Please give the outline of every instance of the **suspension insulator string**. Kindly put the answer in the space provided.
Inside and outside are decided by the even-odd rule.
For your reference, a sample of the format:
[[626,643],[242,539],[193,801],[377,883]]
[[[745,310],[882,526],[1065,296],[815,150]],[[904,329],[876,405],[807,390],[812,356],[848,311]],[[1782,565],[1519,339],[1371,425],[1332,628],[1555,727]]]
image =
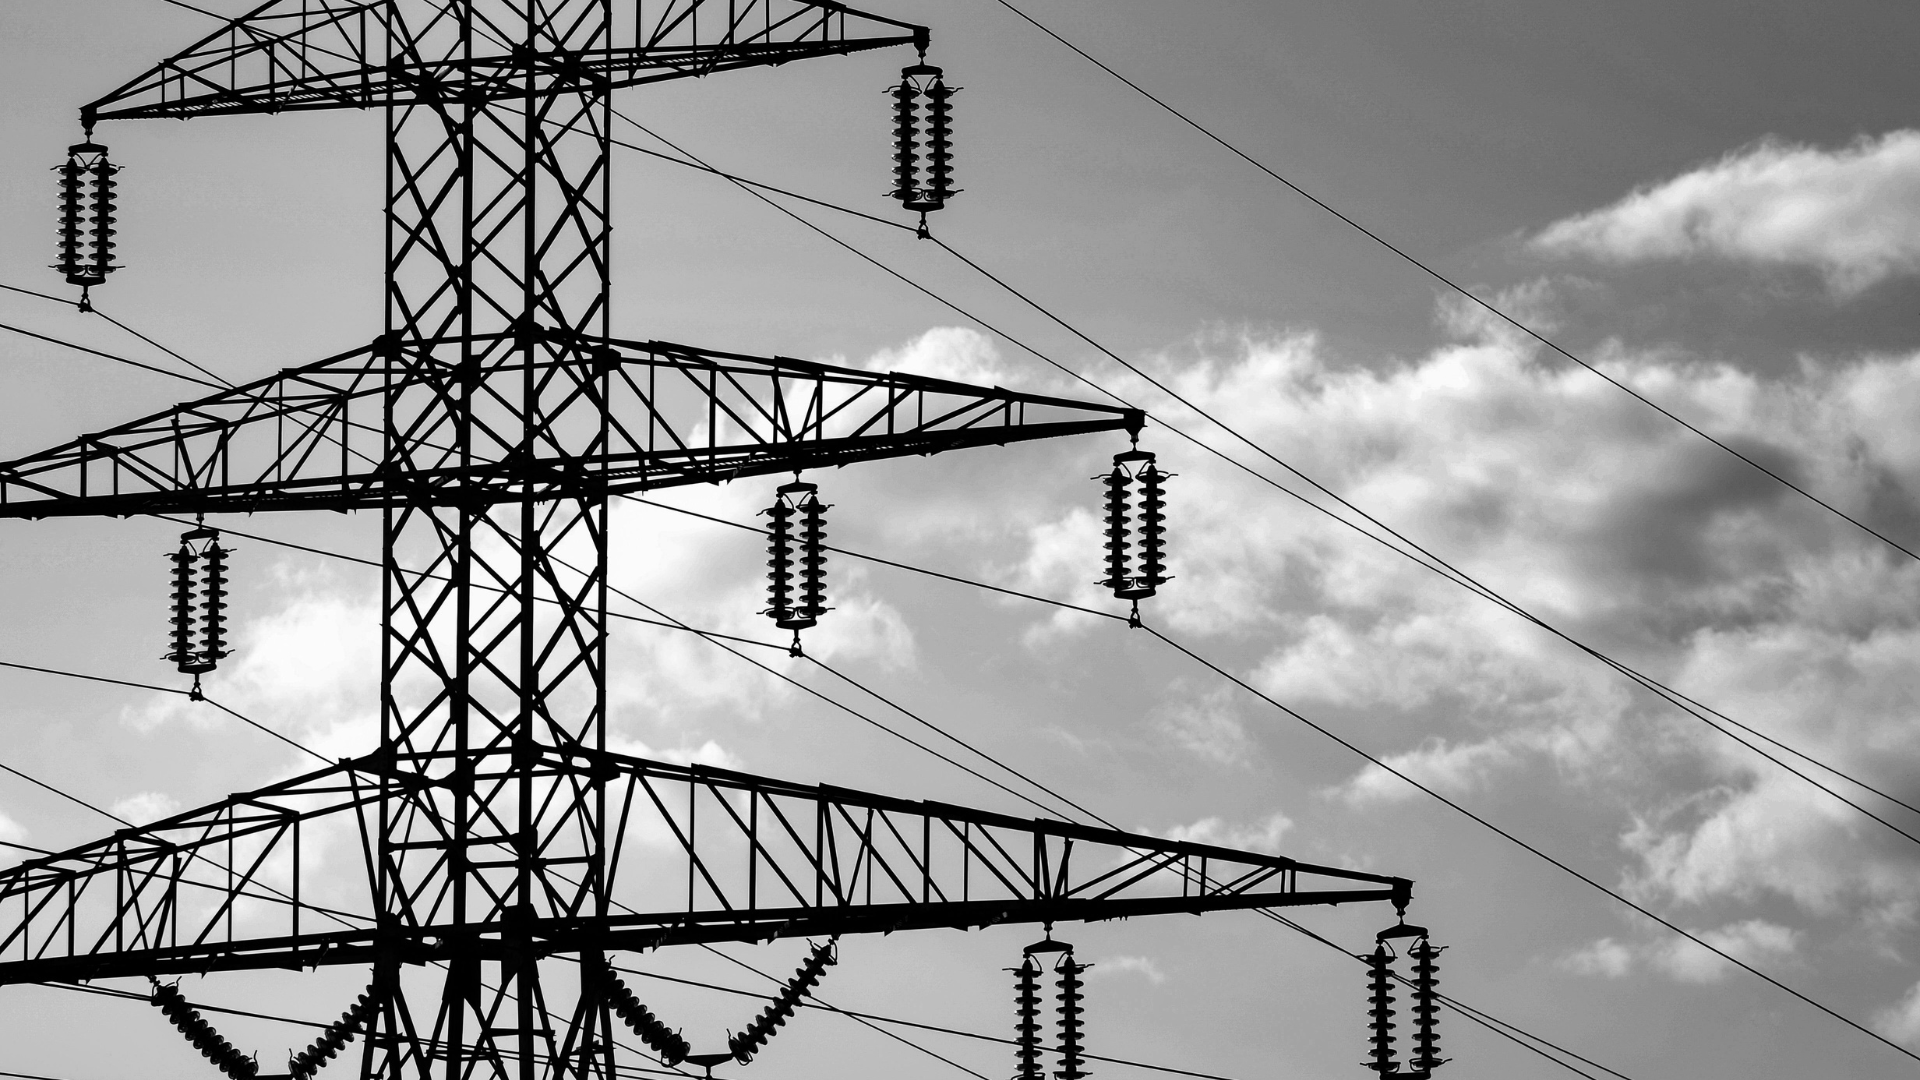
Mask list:
[[[226,627],[227,615],[228,549],[219,544],[219,531],[201,525],[181,535],[179,547],[167,557],[173,564],[169,651],[163,656],[182,673],[195,676],[189,697],[201,701],[200,676],[214,670],[220,660],[229,655]],[[195,596],[201,597],[196,618]],[[197,646],[194,640],[196,626],[200,632]]]
[[1060,1068],[1053,1073],[1056,1080],[1081,1080],[1089,1074],[1083,1068],[1085,1062],[1083,1040],[1083,972],[1093,965],[1077,963],[1070,949],[1063,953],[1055,968],[1058,979]]
[[377,988],[379,984],[376,979],[336,1021],[326,1027],[315,1041],[302,1051],[290,1057],[288,1062],[289,1080],[309,1080],[345,1048],[356,1034],[371,1021],[380,1004]]
[[1372,954],[1363,956],[1369,972],[1370,1060],[1362,1064],[1384,1077],[1398,1072],[1399,1066],[1394,1060],[1393,1007],[1392,981],[1390,969],[1392,957],[1385,943],[1380,941]]
[[1152,596],[1171,578],[1166,572],[1164,539],[1165,531],[1165,481],[1173,475],[1159,470],[1153,453],[1134,449],[1114,456],[1112,472],[1094,477],[1105,487],[1106,576],[1096,582],[1110,589],[1116,598],[1131,601],[1130,625],[1140,627],[1139,600]]
[[790,654],[801,656],[800,631],[812,627],[827,610],[826,593],[825,511],[831,508],[818,499],[817,485],[796,480],[779,488],[773,505],[763,513],[771,519],[768,531],[769,606],[762,612],[773,619],[777,627],[794,631]]
[[202,646],[200,653],[201,661],[209,671],[222,659],[229,655],[225,638],[227,568],[226,557],[231,551],[219,545],[217,535],[202,552],[203,561]]
[[729,1036],[728,1047],[736,1062],[742,1065],[749,1063],[771,1037],[791,1018],[798,1006],[800,998],[810,992],[823,976],[825,968],[837,962],[836,937],[814,948],[811,954],[783,988],[779,996],[757,1016],[744,1031]]
[[1440,1043],[1437,1025],[1439,1009],[1437,1002],[1437,957],[1444,947],[1435,947],[1424,936],[1407,952],[1414,960],[1412,984],[1413,1013],[1415,1017],[1414,1050],[1410,1063],[1414,1080],[1427,1077],[1448,1060],[1440,1056]]
[[[920,213],[919,236],[927,238],[926,214],[939,209],[959,190],[952,183],[952,96],[960,89],[946,85],[941,68],[924,63],[924,55],[919,63],[903,68],[900,81],[887,91],[894,101],[894,181],[890,194],[908,210]],[[924,112],[919,105],[922,99],[927,103]]]
[[171,630],[169,638],[169,650],[162,658],[174,663],[180,672],[191,674],[197,662],[197,654],[193,647],[194,611],[194,569],[195,555],[189,543],[183,538],[177,550],[167,555],[172,564]]
[[150,1000],[206,1059],[232,1080],[256,1080],[259,1073],[257,1061],[253,1057],[243,1054],[217,1033],[193,1006],[187,1002],[176,986],[163,984],[154,979]]
[[1041,966],[1030,952],[1023,956],[1020,966],[1008,970],[1015,974],[1016,1034],[1016,1067],[1015,1080],[1042,1080],[1040,1032],[1041,1026],[1039,1015],[1041,1007],[1040,978]]
[[625,1024],[656,1054],[667,1068],[674,1068],[687,1059],[691,1051],[690,1043],[677,1031],[669,1028],[639,1000],[630,988],[620,979],[603,957],[600,962],[598,975],[602,982],[608,1003]]
[[121,167],[110,163],[106,146],[92,142],[90,126],[85,141],[69,146],[67,161],[56,168],[60,200],[58,261],[52,265],[68,282],[82,287],[81,309],[91,311],[89,290],[120,266],[114,263],[117,173]]
[[906,205],[916,201],[918,194],[918,117],[917,88],[903,71],[902,81],[888,90],[894,101],[895,141],[892,197]]

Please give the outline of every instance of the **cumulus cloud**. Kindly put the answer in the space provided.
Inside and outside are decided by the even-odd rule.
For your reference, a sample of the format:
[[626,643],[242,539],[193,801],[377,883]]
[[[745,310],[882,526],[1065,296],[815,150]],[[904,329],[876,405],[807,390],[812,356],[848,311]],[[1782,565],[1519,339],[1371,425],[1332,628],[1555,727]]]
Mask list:
[[1089,978],[1104,978],[1127,975],[1137,975],[1143,977],[1152,985],[1159,986],[1168,978],[1151,957],[1132,955],[1116,955],[1101,958],[1091,962],[1091,967],[1087,974]]
[[1897,1003],[1877,1013],[1873,1024],[1889,1039],[1910,1045],[1920,1042],[1920,983],[1916,983]]
[[1175,826],[1163,834],[1167,839],[1212,845],[1265,853],[1278,853],[1283,838],[1294,824],[1284,813],[1274,812],[1261,821],[1244,824],[1232,824],[1217,816],[1209,816],[1187,825]]
[[[1207,340],[1156,361],[1174,387],[1275,453],[1554,624],[1774,737],[1897,791],[1920,780],[1920,678],[1904,660],[1920,648],[1920,569],[1584,371],[1543,361],[1526,343],[1469,318],[1453,320],[1465,337],[1397,367],[1337,366],[1313,335]],[[1227,469],[1164,441],[1155,446],[1172,470],[1170,564],[1179,584],[1154,600],[1148,616],[1210,649],[1225,643],[1251,650],[1249,680],[1278,699],[1365,728],[1392,765],[1451,795],[1544,777],[1615,813],[1626,883],[1648,901],[1735,905],[1785,898],[1809,915],[1891,928],[1913,918],[1920,863],[1844,807],[1685,716],[1633,694],[1624,679],[1529,624]],[[1920,400],[1920,355],[1831,358],[1777,378],[1674,354],[1616,349],[1600,358],[1608,373],[1853,513],[1875,522],[1920,523],[1920,443],[1909,420]],[[1083,596],[1087,552],[1099,550],[1083,510],[1063,510],[1030,528],[1023,584],[1037,591]],[[1368,768],[1332,792],[1350,807],[1382,807],[1413,795],[1404,783]],[[1127,387],[1161,417],[1201,431],[1204,421],[1143,385]],[[1202,745],[1209,709],[1205,699],[1160,710]],[[1240,724],[1287,722],[1262,709],[1237,718]],[[1676,954],[1663,971],[1693,970]]]
[[1156,722],[1159,729],[1185,750],[1201,759],[1218,765],[1243,766],[1249,764],[1252,743],[1236,710],[1233,696],[1227,688],[1219,688],[1197,695],[1186,695],[1160,709]]
[[[1575,974],[1618,979],[1636,970],[1650,970],[1681,982],[1714,983],[1738,970],[1733,964],[1711,950],[1684,939],[1670,938],[1644,943],[1626,943],[1605,936],[1562,957],[1558,966]],[[1744,963],[1764,966],[1795,955],[1801,935],[1790,928],[1761,919],[1748,919],[1699,933],[1698,937]]]
[[1552,224],[1533,239],[1536,247],[1549,252],[1582,254],[1616,262],[1709,256],[1757,264],[1807,267],[1822,273],[1836,292],[1852,293],[1890,277],[1920,270],[1920,131],[1900,130],[1831,150],[1769,139],[1670,179],[1638,189],[1613,205]]

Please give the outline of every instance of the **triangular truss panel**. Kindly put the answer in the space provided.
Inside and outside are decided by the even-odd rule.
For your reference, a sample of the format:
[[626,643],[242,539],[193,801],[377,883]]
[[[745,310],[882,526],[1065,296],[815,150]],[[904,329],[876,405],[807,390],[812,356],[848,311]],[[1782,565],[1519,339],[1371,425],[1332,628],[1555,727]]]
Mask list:
[[[456,942],[495,941],[524,933],[539,956],[678,944],[1116,918],[1167,913],[1409,900],[1408,880],[1159,837],[605,753],[547,751],[529,766],[543,804],[565,807],[543,793],[584,787],[610,808],[608,836],[584,836],[561,810],[542,815],[535,829],[545,887],[531,908],[501,900],[456,926],[447,920],[443,894],[428,886],[398,898],[399,919],[380,925],[366,883],[383,869],[343,865],[362,858],[357,836],[381,811],[415,820],[400,845],[423,852],[447,846],[448,821],[438,810],[455,776],[430,777],[394,769],[378,756],[355,760],[0,871],[0,984],[228,970],[429,962],[450,959]],[[503,752],[472,775],[477,789],[529,767]],[[605,874],[607,908],[581,902],[588,879]]]
[[518,42],[526,32],[529,0],[273,0],[200,40],[83,109],[87,119],[167,118],[532,99],[571,89],[608,89],[925,41],[925,29],[823,0],[645,0],[616,4],[612,20],[542,20],[534,47],[467,50],[461,21],[470,18],[480,41]]
[[[540,380],[570,386],[577,408],[555,408],[531,441],[518,429],[488,426],[488,399],[507,415],[525,366],[506,362],[469,382],[432,341],[417,347],[373,346],[278,374],[0,465],[0,517],[20,518],[480,504],[609,494],[1080,433],[1139,428],[1144,418],[1133,410],[905,374],[704,350],[670,343],[566,337],[531,353]],[[461,429],[447,420],[462,389],[473,421]],[[596,426],[603,415],[607,428],[586,446],[570,426]]]

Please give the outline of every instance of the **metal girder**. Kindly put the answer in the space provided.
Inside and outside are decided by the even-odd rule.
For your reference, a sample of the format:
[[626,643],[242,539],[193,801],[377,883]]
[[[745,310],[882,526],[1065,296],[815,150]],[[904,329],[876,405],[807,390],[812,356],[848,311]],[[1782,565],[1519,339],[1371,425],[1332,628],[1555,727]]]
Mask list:
[[[521,100],[590,88],[600,90],[921,42],[926,29],[824,0],[671,0],[620,4],[605,34],[581,34],[556,18],[530,47],[522,42],[525,18],[505,5],[425,0],[272,0],[84,107],[82,117],[92,120],[201,116]],[[450,50],[440,47],[464,12],[472,10],[481,48]]]
[[0,518],[378,508],[401,505],[482,506],[535,499],[603,495],[1106,430],[1138,429],[1144,418],[1137,411],[899,373],[875,372],[792,359],[755,357],[672,344],[593,338],[535,355],[543,377],[570,368],[581,377],[606,374],[608,437],[600,453],[571,453],[554,438],[535,438],[531,454],[515,430],[473,439],[470,459],[426,458],[438,433],[402,440],[413,452],[396,455],[387,428],[389,399],[407,392],[438,399],[463,389],[481,398],[528,374],[514,356],[486,370],[478,386],[463,385],[458,368],[442,359],[444,340],[405,346],[372,346],[290,370],[0,465]]
[[[1305,863],[1284,857],[1107,829],[605,753],[550,753],[516,764],[510,751],[488,755],[471,775],[452,771],[453,754],[421,772],[381,756],[358,759],[0,871],[0,984],[226,970],[429,962],[501,954],[524,938],[538,957],[694,943],[1121,918],[1156,914],[1384,901],[1405,907],[1412,887],[1406,879]],[[428,812],[457,786],[531,776],[541,793],[588,787],[605,796],[613,816],[604,873],[612,909],[598,914],[547,896],[531,906],[500,903],[463,921],[450,921],[445,890],[403,897],[398,925],[381,926],[365,888],[315,890],[320,877],[365,879],[330,865],[386,798],[416,807],[421,827],[395,844],[427,857],[453,846]],[[534,853],[551,866],[565,864],[566,829],[557,827],[537,837]],[[467,848],[502,847],[508,838],[473,838]],[[585,858],[572,866],[583,877],[596,870]]]

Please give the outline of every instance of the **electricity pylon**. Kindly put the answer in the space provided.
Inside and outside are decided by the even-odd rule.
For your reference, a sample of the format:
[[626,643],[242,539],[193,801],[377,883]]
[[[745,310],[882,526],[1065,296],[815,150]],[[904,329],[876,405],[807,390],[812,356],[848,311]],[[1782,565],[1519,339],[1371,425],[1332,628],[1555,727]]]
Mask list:
[[[383,523],[381,742],[367,755],[0,872],[0,984],[351,964],[371,969],[360,1073],[366,1078],[613,1077],[616,1065],[607,952],[675,944],[1362,901],[1408,902],[1407,880],[1221,848],[621,756],[606,749],[607,499],[656,488],[1142,425],[1137,411],[926,378],[611,337],[609,274],[611,93],[619,87],[927,41],[926,29],[819,0],[274,0],[82,109],[82,122],[352,108],[384,111],[387,161],[386,331],[366,347],[292,369],[0,466],[0,517],[378,509]],[[348,874],[337,853],[356,843],[364,868]],[[246,1063],[214,1055],[229,1076],[252,1076]]]

